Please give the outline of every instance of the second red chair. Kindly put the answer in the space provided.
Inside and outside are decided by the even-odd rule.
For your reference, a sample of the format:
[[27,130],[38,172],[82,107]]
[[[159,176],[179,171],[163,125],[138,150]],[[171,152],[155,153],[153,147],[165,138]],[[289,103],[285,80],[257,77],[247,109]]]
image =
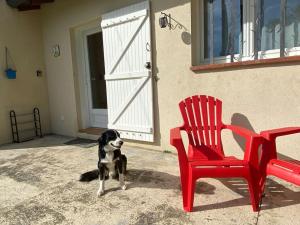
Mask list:
[[264,190],[266,177],[269,175],[275,176],[298,186],[300,186],[300,161],[294,160],[282,160],[277,157],[276,141],[277,137],[279,137],[293,134],[300,133],[300,127],[287,127],[283,128],[262,131],[260,134],[265,140],[262,149],[262,157],[260,165],[261,167],[261,171],[262,179],[260,183],[261,188],[260,190],[261,194]]

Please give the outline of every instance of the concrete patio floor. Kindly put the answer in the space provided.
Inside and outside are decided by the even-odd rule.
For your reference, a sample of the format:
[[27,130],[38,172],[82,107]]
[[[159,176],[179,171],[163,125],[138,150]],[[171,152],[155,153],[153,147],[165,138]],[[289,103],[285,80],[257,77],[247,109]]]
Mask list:
[[166,224],[170,225],[207,224],[276,224],[293,225],[300,224],[300,188],[276,179],[269,179],[265,198],[263,199],[262,210],[258,213],[252,212],[246,184],[242,179],[202,179],[197,183],[194,213],[185,213],[182,209],[182,205],[179,178],[177,156],[172,154],[128,147],[123,147],[123,151],[128,157],[128,174],[126,178],[129,189],[124,191],[118,188],[118,181],[110,180],[106,182],[106,194],[99,198],[95,197],[98,186],[98,180],[87,183],[78,182],[79,174],[96,168],[97,160],[97,146],[87,148],[62,144],[73,138],[51,135],[43,138],[20,144],[5,145],[0,147],[0,224],[50,224],[127,225]]

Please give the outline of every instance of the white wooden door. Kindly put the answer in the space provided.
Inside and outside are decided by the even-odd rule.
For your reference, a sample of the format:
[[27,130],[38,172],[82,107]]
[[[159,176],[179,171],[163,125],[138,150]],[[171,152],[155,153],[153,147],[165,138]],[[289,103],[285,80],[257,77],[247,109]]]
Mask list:
[[149,1],[144,1],[103,15],[101,24],[103,33],[104,54],[106,75],[105,75],[107,91],[108,117],[108,128],[117,129],[123,138],[152,142],[154,140],[153,117],[152,73],[151,68],[151,45],[150,22]]

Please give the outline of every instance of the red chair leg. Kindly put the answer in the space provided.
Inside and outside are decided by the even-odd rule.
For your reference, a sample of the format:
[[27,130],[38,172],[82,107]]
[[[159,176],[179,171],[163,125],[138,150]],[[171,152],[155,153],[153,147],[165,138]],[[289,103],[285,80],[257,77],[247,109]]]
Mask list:
[[261,199],[260,188],[258,182],[256,179],[250,176],[249,176],[248,180],[247,178],[248,184],[250,197],[253,210],[255,212],[259,211],[260,197]]
[[266,175],[264,174],[262,174],[262,176],[259,182],[259,196],[262,197],[263,196],[266,183]]
[[195,181],[192,176],[189,176],[188,181],[186,201],[186,204],[184,204],[184,210],[188,212],[191,212],[193,209],[194,197],[195,185]]
[[184,163],[184,160],[181,161],[179,157],[180,176],[181,185],[182,195],[183,207],[184,209],[188,208],[188,192],[189,188],[188,181],[188,177],[190,176],[189,169],[187,163]]
[[185,183],[181,182],[182,197],[183,205],[184,210],[187,211],[186,209],[188,205],[188,199],[187,201],[188,197],[188,186],[187,182]]

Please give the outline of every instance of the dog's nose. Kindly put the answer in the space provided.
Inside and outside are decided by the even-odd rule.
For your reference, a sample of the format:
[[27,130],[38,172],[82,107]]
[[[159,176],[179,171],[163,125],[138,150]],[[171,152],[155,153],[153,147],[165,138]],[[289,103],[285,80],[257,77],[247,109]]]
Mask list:
[[119,144],[122,145],[123,145],[124,142],[123,141],[119,141]]

